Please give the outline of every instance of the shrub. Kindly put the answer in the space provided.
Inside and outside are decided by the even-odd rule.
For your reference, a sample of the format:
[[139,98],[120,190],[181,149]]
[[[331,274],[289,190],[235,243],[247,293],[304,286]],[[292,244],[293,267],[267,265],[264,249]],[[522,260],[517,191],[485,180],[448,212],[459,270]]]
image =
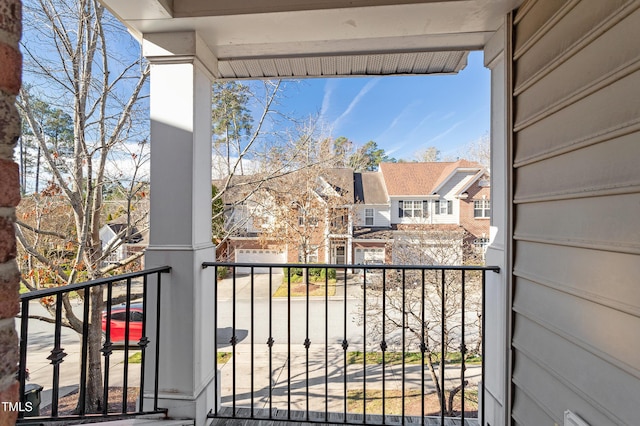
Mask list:
[[[327,275],[329,279],[336,279],[336,270],[332,268],[327,269],[327,268],[318,267],[316,268],[308,268],[308,274],[311,280],[316,281],[324,280]],[[283,272],[285,277],[291,277],[291,282],[297,282],[301,280],[303,275],[303,268],[297,267],[292,267],[290,268],[283,268]]]
[[289,268],[286,267],[282,269],[285,276],[290,276],[292,277],[297,276],[301,276],[303,275],[302,268],[295,267]]
[[218,280],[222,280],[227,277],[228,272],[228,268],[226,267],[218,267],[217,270],[217,278]]

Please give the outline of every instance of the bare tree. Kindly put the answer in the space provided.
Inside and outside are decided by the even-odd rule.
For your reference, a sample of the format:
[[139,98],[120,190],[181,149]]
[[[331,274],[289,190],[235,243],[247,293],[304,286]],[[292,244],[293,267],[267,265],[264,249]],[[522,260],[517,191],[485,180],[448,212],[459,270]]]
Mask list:
[[[135,43],[98,0],[32,0],[25,2],[25,36],[22,43],[25,56],[25,79],[32,82],[33,92],[22,90],[18,104],[22,117],[39,148],[51,174],[46,190],[33,196],[26,202],[16,230],[28,271],[24,284],[32,290],[43,286],[72,284],[80,279],[97,279],[139,257],[141,252],[116,264],[105,265],[103,261],[114,246],[103,248],[99,233],[103,220],[104,192],[109,179],[107,166],[113,159],[110,155],[126,142],[143,140],[147,132],[138,115],[150,69],[137,54],[135,58],[114,56],[128,43]],[[104,305],[102,287],[94,287],[89,294],[81,293],[80,298],[90,297],[86,407],[85,412],[98,412],[103,406],[100,342],[101,334],[101,315]],[[72,153],[62,168],[57,146],[52,149],[50,136],[45,133],[34,108],[38,100],[67,113],[73,122]],[[84,324],[73,312],[67,295],[63,300],[65,325],[80,333]],[[69,217],[66,227],[56,227],[54,218]],[[128,185],[130,195],[136,186],[135,172]],[[130,231],[128,227],[122,230],[123,238]],[[141,163],[134,161],[136,171]],[[117,43],[121,49],[113,48]]]
[[[242,146],[241,150],[237,156],[230,156],[221,163],[221,167],[214,168],[214,174],[228,172],[222,178],[214,181],[214,188],[212,192],[212,224],[214,242],[221,245],[231,236],[244,232],[253,225],[259,226],[261,231],[265,231],[269,225],[265,222],[265,211],[276,211],[279,207],[272,202],[276,199],[285,202],[278,193],[285,193],[285,187],[318,177],[318,171],[329,168],[344,161],[344,154],[337,152],[329,147],[331,139],[320,134],[316,120],[312,117],[301,122],[291,117],[284,116],[271,108],[276,102],[280,92],[279,84],[267,85],[265,101],[259,103],[262,109],[259,120],[250,124],[250,132],[243,142],[229,146],[225,143],[214,149],[222,149],[218,154],[218,158],[225,157],[220,153],[229,151],[237,154],[237,147]],[[265,123],[269,114],[278,114],[284,121],[282,129],[276,134],[272,134],[265,130]],[[292,192],[299,193],[299,189],[296,185]],[[229,122],[233,122],[233,118],[224,118]]]
[[486,132],[483,136],[466,144],[459,153],[458,157],[479,163],[484,167],[488,169],[490,168],[491,155],[490,150],[490,136]]
[[[462,285],[461,272],[432,270],[425,271],[417,270],[392,271],[387,270],[384,284],[381,278],[368,285],[366,307],[361,303],[359,313],[360,324],[366,317],[368,340],[379,343],[384,341],[389,350],[424,352],[424,361],[441,407],[445,407],[445,415],[454,416],[454,398],[461,388],[461,384],[447,391],[445,384],[440,379],[450,354],[456,352],[466,359],[479,353],[481,337],[479,330],[481,307],[481,280],[477,274],[466,272],[464,285],[465,305],[465,341],[461,339]],[[464,243],[465,231],[460,228],[434,227],[427,228],[417,225],[403,231],[396,231],[392,245],[394,264],[418,265],[475,263],[476,252]],[[405,348],[401,347],[403,333],[405,337]]]
[[301,143],[307,147],[307,153],[299,160],[302,161],[292,173],[281,177],[272,183],[265,185],[259,197],[253,197],[263,207],[257,219],[262,229],[260,236],[263,243],[273,242],[298,250],[300,261],[306,263],[318,261],[318,251],[325,248],[327,234],[332,233],[340,233],[340,226],[346,226],[352,197],[353,178],[350,169],[337,169],[327,166],[335,163],[334,154],[323,151],[322,144],[314,141],[306,141]]
[[440,151],[436,147],[432,146],[424,149],[415,153],[415,161],[422,162],[433,162],[440,161]]

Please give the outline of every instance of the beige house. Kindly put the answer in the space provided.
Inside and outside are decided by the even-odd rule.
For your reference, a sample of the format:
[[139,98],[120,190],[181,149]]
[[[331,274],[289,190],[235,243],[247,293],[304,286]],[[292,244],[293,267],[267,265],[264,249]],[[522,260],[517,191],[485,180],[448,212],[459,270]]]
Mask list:
[[[363,264],[371,261],[410,264],[411,259],[393,255],[393,244],[421,235],[439,246],[446,242],[462,253],[462,246],[475,247],[478,253],[483,253],[489,241],[490,195],[488,173],[477,163],[462,160],[454,162],[406,163],[382,163],[378,172],[355,172],[348,168],[333,168],[309,175],[304,170],[272,178],[255,175],[234,176],[231,180],[214,181],[214,185],[223,192],[226,237],[217,248],[217,258],[242,263],[296,263]],[[462,263],[466,258],[462,255],[447,259],[431,254],[426,264]],[[303,208],[304,198],[314,202]],[[262,267],[257,271],[268,272],[268,268]],[[238,269],[248,273],[248,267]]]
[[151,128],[152,132],[150,242],[146,257],[147,266],[172,265],[171,277],[163,282],[161,330],[161,405],[169,409],[169,416],[194,418],[197,425],[207,424],[206,414],[213,408],[216,371],[212,355],[215,343],[209,329],[215,317],[211,304],[213,271],[200,266],[216,255],[210,236],[211,145],[210,126],[211,80],[218,79],[453,73],[463,68],[468,50],[483,50],[492,85],[491,239],[486,255],[487,263],[501,268],[487,277],[484,425],[637,425],[640,388],[640,289],[640,222],[638,208],[640,201],[640,42],[640,0],[533,0],[405,1],[363,0],[209,2],[201,0],[102,0],[142,43],[143,53],[151,63]]
[[[419,237],[438,246],[446,240],[450,241],[449,245],[476,247],[479,252],[483,252],[489,243],[490,194],[489,175],[480,164],[464,160],[453,162],[399,163],[381,163],[378,172],[357,173],[355,177],[356,199],[354,222],[354,254],[353,263],[357,264],[372,260],[385,261],[389,263],[411,263],[411,256],[405,259],[399,253],[393,254],[394,242],[401,245],[402,241]],[[430,253],[426,246],[423,251],[430,263],[448,263],[442,256]],[[455,256],[456,263],[462,263],[464,256]]]
[[[318,171],[304,169],[282,175],[270,176],[251,175],[235,176],[228,180],[213,181],[214,186],[221,190],[226,188],[223,193],[225,239],[217,247],[217,258],[241,263],[323,263],[342,264],[349,263],[353,206],[354,202],[354,171],[347,168],[329,168]],[[268,272],[268,268],[259,268],[258,272]],[[239,268],[243,272],[248,272],[248,268]]]

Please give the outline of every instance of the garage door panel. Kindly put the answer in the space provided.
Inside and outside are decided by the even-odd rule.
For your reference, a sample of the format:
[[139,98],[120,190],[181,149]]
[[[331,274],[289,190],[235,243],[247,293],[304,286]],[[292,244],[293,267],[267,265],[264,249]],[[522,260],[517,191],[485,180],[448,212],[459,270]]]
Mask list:
[[[269,273],[269,267],[261,267],[260,264],[279,263],[286,263],[286,254],[282,251],[267,249],[235,249],[235,263],[247,263],[256,265],[253,269],[254,273]],[[251,272],[251,267],[237,267],[235,272],[240,273],[247,274]],[[281,268],[277,268],[272,271],[275,273],[281,273]]]

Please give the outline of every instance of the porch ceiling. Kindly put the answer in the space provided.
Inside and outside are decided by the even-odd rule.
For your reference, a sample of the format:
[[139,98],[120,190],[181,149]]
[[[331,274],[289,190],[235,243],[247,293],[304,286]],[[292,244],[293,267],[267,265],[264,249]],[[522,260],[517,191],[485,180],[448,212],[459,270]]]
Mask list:
[[218,78],[254,78],[447,73],[455,73],[465,67],[467,51],[481,49],[494,31],[498,29],[505,14],[519,5],[523,0],[447,0],[443,1],[387,0],[272,0],[268,2],[260,0],[220,0],[101,0],[128,28],[139,39],[146,33],[196,31],[218,60]]

